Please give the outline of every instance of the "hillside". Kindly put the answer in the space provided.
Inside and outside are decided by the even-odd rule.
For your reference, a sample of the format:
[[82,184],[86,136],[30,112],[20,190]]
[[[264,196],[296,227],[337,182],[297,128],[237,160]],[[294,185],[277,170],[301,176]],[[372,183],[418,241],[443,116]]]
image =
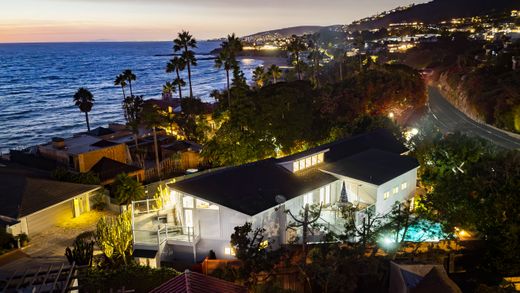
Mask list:
[[245,38],[256,38],[264,36],[275,35],[279,36],[280,37],[288,37],[293,35],[297,35],[312,34],[317,32],[324,28],[323,26],[295,26],[297,27],[292,27],[272,30],[268,31],[261,32],[246,36],[242,37]]
[[348,27],[351,29],[362,30],[379,28],[388,26],[390,23],[413,22],[415,21],[427,23],[436,23],[440,21],[453,18],[466,17],[516,9],[520,9],[520,0],[496,0],[492,1],[488,0],[435,0],[430,2],[416,5],[404,10],[394,12],[373,20],[365,21],[358,24],[353,24]]

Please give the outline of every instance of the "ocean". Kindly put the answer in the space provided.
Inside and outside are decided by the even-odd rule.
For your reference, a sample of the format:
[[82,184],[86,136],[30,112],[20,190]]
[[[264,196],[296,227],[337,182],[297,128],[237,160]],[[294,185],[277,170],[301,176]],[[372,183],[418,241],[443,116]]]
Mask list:
[[[87,131],[84,116],[72,102],[75,91],[80,87],[86,87],[93,93],[95,100],[93,108],[89,115],[91,127],[105,126],[111,122],[125,122],[121,108],[122,94],[121,89],[113,84],[115,76],[125,69],[131,69],[137,76],[137,80],[132,83],[134,94],[144,95],[145,99],[160,98],[163,84],[173,79],[174,75],[165,73],[166,64],[172,56],[172,42],[101,42],[99,43],[49,43],[27,44],[0,44],[0,152],[6,153],[9,149],[22,148],[47,142],[54,136],[67,137],[78,132]],[[214,62],[208,53],[219,46],[220,42],[202,41],[195,50],[199,59],[198,66],[192,67],[192,79],[194,95],[209,103],[213,101],[208,94],[214,89],[224,89],[226,84],[224,71],[214,68]],[[249,83],[254,68],[262,64],[261,60],[244,58],[239,61]],[[187,83],[187,70],[182,73]],[[185,88],[182,95],[186,95],[189,91]]]

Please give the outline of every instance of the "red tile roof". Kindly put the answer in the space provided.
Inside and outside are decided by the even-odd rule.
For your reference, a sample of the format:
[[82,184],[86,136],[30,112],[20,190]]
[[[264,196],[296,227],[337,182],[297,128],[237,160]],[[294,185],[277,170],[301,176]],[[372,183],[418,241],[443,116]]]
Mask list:
[[190,293],[206,293],[210,292],[215,293],[245,293],[248,291],[245,287],[223,280],[187,270],[186,272],[178,276],[171,279],[149,292],[152,293],[168,293],[172,292],[179,293],[183,292]]

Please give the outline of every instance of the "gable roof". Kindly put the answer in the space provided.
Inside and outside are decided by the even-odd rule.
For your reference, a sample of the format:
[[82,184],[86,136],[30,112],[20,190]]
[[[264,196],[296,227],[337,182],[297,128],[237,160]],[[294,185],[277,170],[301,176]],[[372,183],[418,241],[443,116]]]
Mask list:
[[83,193],[99,188],[98,186],[78,184],[30,177],[5,170],[0,170],[0,215],[9,217],[15,219],[31,214],[40,210],[72,198]]
[[274,198],[278,195],[282,195],[287,199],[293,198],[337,180],[334,176],[321,172],[316,169],[310,169],[295,174],[277,164],[275,159],[268,159],[239,166],[221,169],[196,176],[174,183],[168,184],[171,188],[217,203],[248,215],[255,215],[278,204]]
[[150,291],[150,293],[168,293],[172,292],[181,293],[205,293],[209,292],[216,293],[246,293],[247,289],[243,286],[238,285],[221,279],[186,270],[186,272],[167,281],[160,286]]
[[376,149],[370,149],[331,163],[326,164],[319,169],[332,173],[349,177],[377,185],[380,185],[411,170],[419,167],[418,161],[414,158]]
[[142,170],[142,168],[130,165],[105,157],[103,157],[89,170],[98,175],[102,182],[106,180],[111,179],[122,173],[126,173],[128,174]]
[[378,129],[371,132],[342,139],[329,143],[309,149],[305,151],[278,159],[281,162],[286,162],[300,159],[310,155],[328,150],[325,155],[325,160],[331,162],[353,155],[366,150],[373,148],[398,154],[404,153],[409,150],[401,144],[388,130],[382,129]]

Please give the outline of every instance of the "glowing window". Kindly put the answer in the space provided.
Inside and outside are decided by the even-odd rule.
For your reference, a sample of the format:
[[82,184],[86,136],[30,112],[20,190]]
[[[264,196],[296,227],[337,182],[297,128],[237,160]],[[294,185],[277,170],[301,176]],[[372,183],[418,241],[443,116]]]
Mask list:
[[185,222],[187,227],[193,227],[193,210],[185,210]]
[[399,190],[398,186],[394,187],[392,190],[392,194],[397,194]]
[[383,196],[385,200],[389,198],[390,196],[390,192],[387,191],[386,193],[385,191]]
[[305,159],[305,166],[308,167],[306,168],[311,167],[312,162],[311,157],[309,157]]
[[405,190],[407,187],[407,182],[405,182],[401,184],[401,190]]
[[299,168],[300,170],[305,169],[305,160],[300,160],[299,163]]
[[327,186],[320,188],[320,203],[325,205],[330,204],[330,185],[327,185]]
[[311,163],[313,166],[317,164],[317,156],[315,155],[311,157]]
[[233,255],[234,257],[235,253],[235,252],[233,248],[229,247],[225,247],[225,252],[224,250],[225,255]]
[[299,163],[300,162],[296,161],[294,162],[293,163],[293,172],[295,172],[299,171]]
[[324,160],[324,155],[323,153],[319,153],[317,156],[317,163],[322,163]]
[[194,197],[188,196],[184,196],[183,199],[183,207],[186,208],[192,208],[194,207],[193,198]]
[[313,195],[312,193],[308,193],[304,195],[303,200],[303,206],[306,206],[308,203],[308,205],[312,205],[313,203]]

